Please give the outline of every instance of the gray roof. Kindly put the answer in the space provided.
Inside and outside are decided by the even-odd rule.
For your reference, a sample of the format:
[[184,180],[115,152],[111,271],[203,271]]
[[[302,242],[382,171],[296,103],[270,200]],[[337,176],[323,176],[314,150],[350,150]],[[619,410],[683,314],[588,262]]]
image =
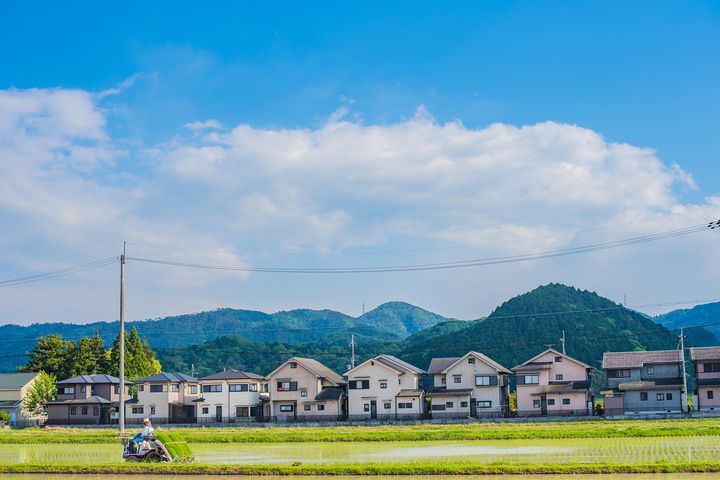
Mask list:
[[394,356],[385,354],[382,354],[375,357],[375,360],[382,362],[380,363],[390,364],[389,366],[401,369],[411,373],[422,374],[428,373],[423,370],[398,358]]
[[433,358],[428,369],[428,373],[433,374],[438,374],[461,358],[459,357],[448,357],[444,358]]
[[74,399],[66,400],[59,400],[48,402],[48,404],[57,405],[62,405],[69,404],[67,405],[78,404],[111,404],[114,403],[102,397],[98,396],[91,396],[87,398]]
[[168,373],[162,372],[156,374],[135,380],[136,383],[145,382],[163,383],[186,382],[198,382],[198,379],[192,376],[180,373]]
[[322,390],[316,395],[315,399],[316,401],[339,400],[343,396],[344,390],[341,388],[327,388]]
[[409,397],[422,396],[424,392],[420,389],[401,389],[397,395],[397,397]]
[[712,347],[694,347],[690,348],[690,353],[692,361],[713,360],[720,360],[720,347],[716,346]]
[[320,362],[314,359],[297,357],[294,357],[288,361],[295,361],[301,364],[319,376],[327,379],[337,384],[345,384],[344,378]]
[[33,380],[37,375],[37,373],[31,372],[26,373],[0,373],[0,390],[19,390]]
[[448,389],[444,387],[439,387],[433,389],[428,393],[432,395],[439,396],[449,396],[468,395],[473,392],[473,388],[463,389]]
[[[105,374],[98,374],[94,375],[80,375],[67,379],[56,382],[59,384],[119,384],[119,378]],[[125,384],[130,384],[134,383],[126,380]]]
[[249,379],[256,380],[264,380],[264,377],[260,375],[254,373],[231,369],[216,373],[202,378],[202,380],[245,380]]
[[629,352],[605,352],[603,355],[603,369],[630,368],[640,368],[644,365],[651,364],[656,364],[679,363],[682,361],[682,352],[679,350],[661,350],[657,351]]
[[4,401],[0,401],[0,410],[4,410],[7,409],[11,410],[15,409],[21,405],[23,401],[19,400],[2,400]]

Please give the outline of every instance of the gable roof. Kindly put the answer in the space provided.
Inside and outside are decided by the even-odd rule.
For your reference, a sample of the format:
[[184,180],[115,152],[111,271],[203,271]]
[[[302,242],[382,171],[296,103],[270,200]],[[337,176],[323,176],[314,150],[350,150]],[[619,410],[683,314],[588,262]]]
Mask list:
[[375,357],[377,361],[384,363],[388,363],[393,364],[403,370],[407,372],[418,374],[423,374],[428,373],[423,370],[417,367],[394,356],[385,354],[382,354]]
[[162,372],[156,374],[135,380],[136,383],[143,382],[167,383],[176,382],[198,382],[198,379],[192,376],[180,373],[169,373]]
[[345,384],[345,380],[338,374],[320,362],[314,359],[299,357],[292,357],[278,367],[264,378],[270,378],[278,371],[287,364],[293,362],[297,363],[307,370],[318,377],[324,378],[338,385]]
[[455,363],[461,358],[459,357],[447,357],[443,358],[432,358],[428,370],[428,374],[438,374],[445,370],[446,368]]
[[206,376],[200,380],[246,380],[250,379],[255,380],[264,380],[265,377],[251,372],[247,372],[233,369],[230,369]]
[[32,381],[37,375],[37,373],[31,372],[23,372],[19,373],[0,373],[0,390],[19,390]]
[[[120,378],[105,374],[97,374],[95,375],[80,375],[63,380],[56,383],[58,384],[119,384]],[[129,385],[134,383],[127,380],[124,382]]]
[[567,359],[586,368],[592,368],[591,366],[574,358],[562,353],[557,350],[552,348],[548,348],[548,349],[542,352],[523,363],[512,368],[513,371],[521,367],[531,364],[535,360],[549,352]]
[[624,368],[639,368],[646,364],[671,363],[678,363],[682,362],[682,352],[679,350],[660,350],[656,351],[620,352],[605,352],[603,355],[603,369]]
[[344,388],[327,388],[322,390],[316,395],[315,400],[317,401],[338,400],[343,397],[344,392]]
[[711,347],[694,347],[690,348],[690,353],[692,361],[711,360],[716,360],[720,359],[720,347],[716,346]]
[[444,368],[440,373],[445,373],[449,369],[454,366],[458,363],[471,355],[479,359],[497,371],[501,373],[511,373],[508,369],[491,359],[485,355],[479,352],[471,351],[459,358],[458,358],[452,363]]

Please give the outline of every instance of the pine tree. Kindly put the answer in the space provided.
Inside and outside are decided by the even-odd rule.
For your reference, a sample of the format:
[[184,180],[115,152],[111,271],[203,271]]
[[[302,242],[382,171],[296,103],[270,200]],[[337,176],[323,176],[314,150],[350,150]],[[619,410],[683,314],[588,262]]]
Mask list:
[[[129,379],[135,379],[158,373],[161,369],[160,363],[156,360],[155,353],[150,347],[146,339],[141,339],[135,327],[133,327],[129,335],[125,333],[125,377]],[[110,359],[110,364],[108,368],[109,373],[113,375],[119,375],[119,334],[111,348]]]
[[65,379],[69,377],[73,369],[73,367],[69,360],[68,355],[72,349],[72,345],[70,342],[63,340],[61,336],[57,334],[48,334],[50,335],[38,338],[32,352],[28,353],[30,360],[25,366],[20,368],[21,371],[30,372],[38,372],[42,371],[57,378]]

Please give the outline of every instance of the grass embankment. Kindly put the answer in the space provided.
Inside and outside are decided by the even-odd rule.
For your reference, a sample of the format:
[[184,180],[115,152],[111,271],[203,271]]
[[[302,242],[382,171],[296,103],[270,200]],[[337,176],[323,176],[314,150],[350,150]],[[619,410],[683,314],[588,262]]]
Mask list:
[[[190,443],[275,443],[298,442],[339,442],[476,440],[538,439],[593,438],[695,436],[720,435],[720,419],[692,419],[605,421],[514,423],[481,423],[457,425],[403,425],[383,426],[283,427],[209,428],[196,427],[171,429],[181,434]],[[48,444],[52,443],[91,444],[117,442],[117,432],[112,429],[49,428],[0,431],[0,444]]]
[[84,464],[29,463],[13,465],[0,465],[0,473],[51,473],[74,474],[156,474],[233,475],[478,475],[501,474],[598,474],[623,473],[671,473],[716,472],[720,471],[719,462],[666,463],[662,462],[642,464],[612,464],[608,463],[592,464],[533,464],[458,462],[429,462],[423,461],[403,464],[391,463],[315,464],[287,465],[215,465],[193,464]]

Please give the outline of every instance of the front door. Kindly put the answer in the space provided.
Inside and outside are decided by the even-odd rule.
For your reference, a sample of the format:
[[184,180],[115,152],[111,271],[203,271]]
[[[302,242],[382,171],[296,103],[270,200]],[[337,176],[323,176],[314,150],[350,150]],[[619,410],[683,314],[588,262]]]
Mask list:
[[222,406],[216,406],[216,422],[222,422]]
[[545,395],[542,395],[541,398],[541,415],[547,415],[547,400]]
[[377,402],[374,400],[373,399],[370,403],[371,413],[371,419],[376,419],[377,417]]
[[476,401],[474,398],[470,398],[470,414],[472,417],[476,416],[477,412],[477,408]]

